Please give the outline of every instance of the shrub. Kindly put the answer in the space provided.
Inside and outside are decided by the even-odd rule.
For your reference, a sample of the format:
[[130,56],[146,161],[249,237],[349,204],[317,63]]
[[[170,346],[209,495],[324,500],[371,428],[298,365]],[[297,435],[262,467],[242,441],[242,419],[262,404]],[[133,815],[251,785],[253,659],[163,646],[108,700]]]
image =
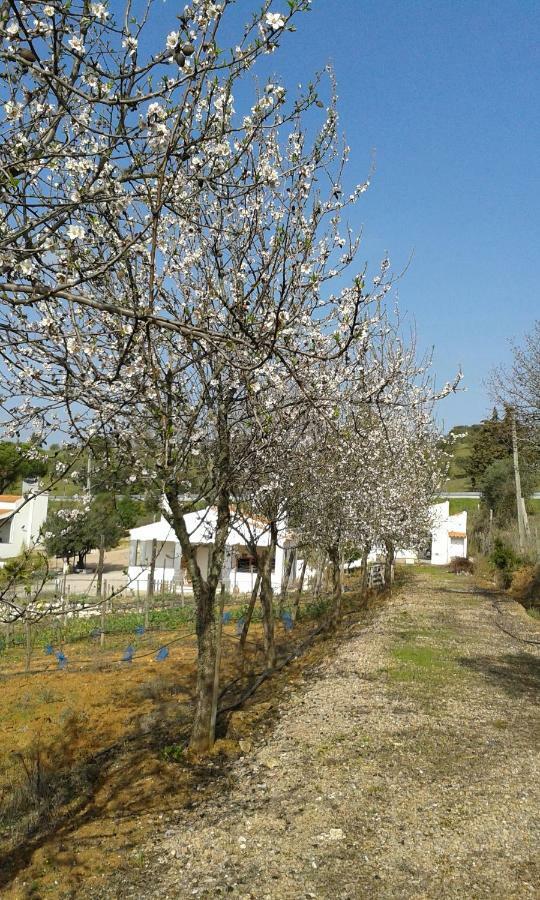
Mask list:
[[490,556],[490,560],[494,565],[497,571],[498,576],[497,580],[500,586],[506,588],[510,586],[512,573],[518,562],[518,559],[512,548],[505,544],[501,538],[496,538],[494,544],[494,548]]
[[515,599],[527,606],[533,606],[540,605],[540,565],[531,565],[525,564],[516,569],[512,576],[511,585],[511,592]]
[[471,560],[467,557],[454,557],[450,562],[449,567],[449,571],[455,574],[464,573],[471,573],[473,570],[473,564]]

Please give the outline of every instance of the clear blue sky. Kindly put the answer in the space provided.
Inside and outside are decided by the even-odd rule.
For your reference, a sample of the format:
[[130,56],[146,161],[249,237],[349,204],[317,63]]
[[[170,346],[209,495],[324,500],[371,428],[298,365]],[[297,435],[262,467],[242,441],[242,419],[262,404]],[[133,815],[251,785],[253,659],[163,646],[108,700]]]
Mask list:
[[445,401],[440,411],[447,426],[478,421],[491,407],[483,382],[492,366],[509,358],[508,336],[521,336],[535,318],[540,318],[540,81],[539,74],[540,4],[535,0],[328,0],[313,0],[313,11],[299,19],[299,29],[271,62],[290,84],[300,81],[327,60],[333,62],[338,80],[341,122],[350,145],[352,180],[361,180],[369,169],[371,149],[375,147],[377,170],[371,188],[358,207],[352,223],[364,226],[363,255],[374,264],[387,249],[395,269],[405,265],[412,251],[414,258],[399,287],[400,306],[415,320],[421,347],[435,346],[435,368],[440,380],[449,379],[461,363],[467,391]]
[[[388,250],[395,271],[403,268],[413,252],[413,260],[399,287],[400,306],[416,324],[420,348],[435,347],[435,370],[440,382],[451,379],[460,364],[463,368],[466,391],[443,402],[440,412],[446,426],[476,422],[491,409],[483,383],[493,365],[509,360],[508,337],[520,337],[540,315],[540,177],[539,70],[540,2],[530,0],[313,0],[313,12],[298,18],[298,33],[288,36],[278,54],[264,58],[264,70],[279,75],[289,87],[306,80],[329,61],[337,73],[341,122],[351,150],[350,183],[365,179],[375,149],[377,170],[370,191],[363,197],[350,222],[365,232],[361,256],[374,265]],[[234,16],[240,24],[257,5],[256,0],[239,0]]]

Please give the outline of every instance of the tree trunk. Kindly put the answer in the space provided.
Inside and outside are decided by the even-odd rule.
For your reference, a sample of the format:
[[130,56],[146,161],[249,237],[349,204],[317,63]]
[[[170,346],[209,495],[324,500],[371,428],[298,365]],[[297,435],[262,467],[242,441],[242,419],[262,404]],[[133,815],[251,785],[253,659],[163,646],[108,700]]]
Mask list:
[[196,692],[197,696],[195,712],[190,740],[190,748],[197,753],[207,752],[213,746],[214,738],[212,731],[212,715],[216,670],[217,648],[217,626],[215,604],[215,588],[212,593],[206,585],[200,589],[193,588],[196,595],[197,618],[196,625],[198,648]]
[[326,561],[326,554],[321,554],[320,566],[317,572],[315,585],[314,590],[314,598],[317,599],[320,595],[321,591],[325,565]]
[[303,585],[307,566],[307,556],[303,561],[299,582],[295,598],[292,618],[294,623],[296,621],[300,602],[303,589]]
[[242,631],[239,642],[239,650],[243,653],[255,605],[261,581],[261,574],[258,570],[255,583],[252,592],[249,605],[246,614]]
[[224,560],[226,542],[230,525],[229,494],[225,487],[218,495],[216,530],[206,579],[204,578],[196,558],[196,548],[191,545],[176,490],[167,491],[167,497],[171,511],[171,523],[180,542],[183,554],[186,560],[192,583],[196,616],[196,628],[198,652],[197,668],[196,705],[190,740],[190,749],[196,753],[205,753],[213,746],[215,735],[215,720],[213,716],[215,691],[219,686],[216,682],[218,647],[216,596]]
[[370,544],[365,544],[364,547],[362,557],[362,571],[361,592],[362,598],[365,602],[367,600],[368,578],[368,561],[369,553],[371,548]]
[[292,569],[296,552],[295,548],[289,548],[289,555],[282,581],[279,606],[279,613],[282,613],[285,602]]
[[25,641],[26,645],[25,662],[25,670],[27,673],[30,669],[32,650],[32,644],[31,625],[29,620],[25,617]]
[[261,601],[263,617],[263,627],[265,658],[267,667],[270,669],[275,668],[276,658],[273,601],[273,591],[271,581],[272,562],[277,542],[277,527],[273,521],[270,526],[270,544],[264,558],[261,575]]
[[392,573],[395,556],[395,548],[393,542],[386,540],[385,542],[386,554],[384,571],[385,587],[391,589],[392,583]]
[[149,614],[149,608],[154,596],[155,584],[155,572],[157,553],[157,540],[153,538],[152,542],[150,568],[147,583],[147,588],[145,602],[144,620],[145,628],[148,628]]
[[336,628],[341,618],[342,610],[342,591],[341,572],[339,547],[335,545],[329,548],[328,553],[331,565],[332,585],[332,610],[330,619],[331,627]]

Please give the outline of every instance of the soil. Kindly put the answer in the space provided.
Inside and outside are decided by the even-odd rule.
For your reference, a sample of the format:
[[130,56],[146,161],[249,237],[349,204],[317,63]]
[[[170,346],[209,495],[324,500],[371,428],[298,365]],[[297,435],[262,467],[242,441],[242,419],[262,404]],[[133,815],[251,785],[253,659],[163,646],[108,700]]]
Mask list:
[[235,897],[244,900],[356,900],[362,898],[491,898],[539,898],[538,811],[540,804],[539,737],[540,629],[521,607],[509,600],[495,604],[465,576],[444,576],[418,576],[388,602],[377,604],[367,621],[346,620],[337,639],[321,643],[269,683],[242,710],[233,712],[213,757],[203,760],[185,758],[160,763],[126,757],[130,765],[114,779],[114,763],[93,801],[94,815],[63,823],[54,838],[34,850],[5,883],[6,897],[154,898]]

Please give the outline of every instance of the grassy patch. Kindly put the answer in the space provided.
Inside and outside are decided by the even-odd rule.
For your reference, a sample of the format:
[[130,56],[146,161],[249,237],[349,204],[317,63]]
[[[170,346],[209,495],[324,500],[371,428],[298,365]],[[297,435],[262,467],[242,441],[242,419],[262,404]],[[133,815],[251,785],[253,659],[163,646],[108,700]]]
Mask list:
[[[396,664],[388,670],[388,677],[391,681],[398,682],[416,683],[424,685],[440,685],[447,677],[455,675],[459,671],[452,657],[442,647],[420,645],[412,640],[400,646],[393,648],[391,652]],[[434,635],[432,631],[430,635],[433,639]]]

